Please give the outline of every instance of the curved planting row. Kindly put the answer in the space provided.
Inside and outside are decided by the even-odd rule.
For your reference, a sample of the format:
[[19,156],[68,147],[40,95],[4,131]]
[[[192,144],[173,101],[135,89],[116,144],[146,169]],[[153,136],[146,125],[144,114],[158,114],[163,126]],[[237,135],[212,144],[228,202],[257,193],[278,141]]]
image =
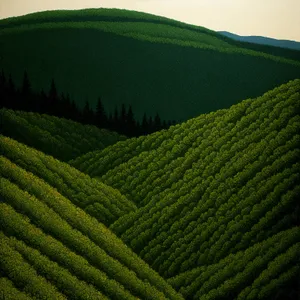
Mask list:
[[0,109],[0,115],[2,122],[2,132],[3,134],[37,149],[60,160],[67,161],[71,159],[82,155],[90,151],[97,149],[102,149],[121,140],[126,138],[113,132],[99,129],[95,126],[85,125],[65,119],[47,115],[29,112],[7,110],[9,109]]
[[[78,208],[73,206],[71,202],[42,180],[9,161],[7,158],[1,157],[1,173],[0,184],[4,187],[1,191],[0,228],[3,233],[1,240],[5,248],[1,254],[2,268],[9,279],[26,294],[28,282],[35,272],[39,275],[36,282],[32,281],[28,290],[30,296],[35,296],[38,290],[46,297],[51,294],[53,298],[62,296],[55,296],[55,291],[73,299],[87,299],[86,295],[96,299],[101,299],[102,294],[109,298],[120,299],[133,299],[137,297],[147,299],[182,299],[179,295],[156,273],[104,226]],[[12,273],[14,256],[20,264],[17,277]],[[39,288],[40,283],[43,287]]]
[[76,205],[82,208],[100,221],[107,225],[113,222],[124,214],[136,209],[136,206],[122,195],[116,190],[86,175],[71,167],[67,164],[59,161],[51,156],[46,155],[43,153],[20,143],[7,137],[0,135],[0,152],[23,168],[41,178],[54,187],[63,195],[69,199]]

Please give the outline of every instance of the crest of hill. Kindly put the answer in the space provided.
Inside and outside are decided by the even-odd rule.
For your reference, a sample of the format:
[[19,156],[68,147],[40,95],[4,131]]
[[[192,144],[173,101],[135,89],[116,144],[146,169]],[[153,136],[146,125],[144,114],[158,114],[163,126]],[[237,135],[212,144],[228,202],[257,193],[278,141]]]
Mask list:
[[[270,58],[274,55],[283,58],[283,57],[295,60],[300,60],[300,54],[296,52],[280,49],[275,49],[248,43],[243,43],[212,30],[199,26],[189,24],[168,18],[147,13],[122,9],[111,9],[102,8],[98,9],[66,10],[59,10],[39,12],[17,17],[13,17],[0,20],[0,34],[4,34],[8,32],[14,32],[7,30],[13,28],[20,32],[39,28],[44,29],[67,28],[66,23],[77,28],[92,28],[116,33],[122,35],[144,40],[148,40],[154,42],[172,43],[196,47],[208,47],[212,49],[226,52],[229,48],[233,51],[240,51],[252,55],[261,55],[264,53],[272,56],[265,56]],[[85,25],[79,25],[79,23],[85,23]],[[118,27],[118,23],[123,24]]]
[[[259,96],[265,91],[300,76],[300,56],[288,50],[273,47],[269,48],[244,44],[232,40],[205,28],[186,24],[165,18],[132,11],[103,9],[91,9],[78,11],[49,11],[21,17],[0,20],[0,32],[1,40],[0,55],[5,73],[12,73],[17,85],[21,83],[24,70],[28,72],[34,90],[47,89],[49,76],[54,77],[58,91],[71,93],[78,107],[84,107],[84,99],[91,99],[90,107],[96,107],[96,101],[100,93],[108,113],[113,113],[116,106],[121,107],[122,103],[132,106],[136,119],[141,120],[145,112],[153,118],[157,112],[162,120],[170,120],[185,121],[198,115],[219,109],[227,108],[243,99]],[[22,47],[22,55],[17,51]]]
[[8,136],[18,141],[63,161],[67,161],[96,149],[102,149],[121,140],[125,140],[126,137],[104,129],[100,129],[94,126],[81,124],[73,121],[44,114],[10,110],[4,108],[0,109],[1,131],[3,135]]
[[[26,170],[23,163],[17,158],[18,165],[11,160],[16,159],[16,153],[12,151],[11,159],[0,155],[0,199],[0,266],[1,270],[0,289],[2,296],[6,299],[29,299],[94,299],[184,299],[180,295],[105,226],[89,215],[64,196],[44,180]],[[24,152],[21,145],[1,136],[1,141],[14,146],[25,155],[31,157],[32,153]],[[72,178],[75,185],[77,178]]]

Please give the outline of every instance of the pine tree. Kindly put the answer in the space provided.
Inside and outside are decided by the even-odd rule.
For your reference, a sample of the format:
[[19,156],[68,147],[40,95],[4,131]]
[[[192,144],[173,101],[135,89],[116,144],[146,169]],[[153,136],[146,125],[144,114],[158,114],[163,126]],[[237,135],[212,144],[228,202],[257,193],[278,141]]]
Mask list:
[[161,128],[161,121],[160,117],[158,113],[157,112],[154,120],[154,129],[155,131],[159,131]]
[[113,119],[113,115],[110,111],[107,123],[107,129],[112,130],[114,130],[113,125],[113,121],[114,123]]
[[94,113],[91,109],[88,101],[86,100],[84,108],[82,114],[82,120],[84,124],[93,124],[94,122]]
[[52,79],[50,88],[49,93],[49,98],[48,96],[49,101],[48,103],[49,109],[49,113],[56,116],[60,115],[59,112],[59,101],[56,86],[54,80],[55,79]]
[[117,106],[116,106],[114,110],[113,122],[112,127],[115,131],[119,132],[120,126],[120,121],[119,114]]
[[166,129],[168,127],[166,121],[164,119],[162,126],[163,129]]
[[[81,114],[74,100],[75,99],[72,99],[71,104],[71,119],[75,121],[80,122],[81,120]],[[69,97],[69,95],[66,96]]]
[[128,130],[127,121],[127,115],[126,110],[124,102],[121,107],[120,124],[120,129],[119,127],[120,132],[125,133],[123,134],[127,134]]
[[8,108],[15,109],[20,109],[20,106],[19,97],[17,97],[17,93],[14,82],[13,82],[11,74],[9,76],[7,91],[7,104]]
[[148,134],[148,122],[146,113],[144,113],[141,126],[141,134],[145,135]]
[[7,107],[8,103],[7,102],[7,87],[6,78],[3,70],[2,69],[0,76],[0,108],[5,107]]
[[153,122],[152,116],[149,117],[148,126],[148,134],[153,132],[154,123]]
[[133,113],[132,108],[132,106],[130,105],[128,110],[127,117],[127,130],[128,136],[132,136],[130,137],[136,136],[137,132],[136,131],[136,124]]
[[27,72],[25,71],[24,73],[22,86],[21,89],[21,96],[20,94],[21,100],[20,98],[21,108],[26,111],[31,111],[36,112],[37,110],[35,98],[33,94],[31,89],[31,85],[29,80]]
[[23,97],[24,96],[28,96],[31,92],[31,87],[28,76],[27,72],[25,71],[24,73],[22,87],[21,92]]
[[99,96],[96,108],[96,126],[98,126],[100,128],[107,128],[108,122],[106,113],[102,102],[100,97]]
[[47,96],[43,89],[42,89],[39,95],[38,94],[39,105],[39,109],[38,109],[40,113],[50,114],[49,113],[48,108],[49,110],[48,101],[49,101]]

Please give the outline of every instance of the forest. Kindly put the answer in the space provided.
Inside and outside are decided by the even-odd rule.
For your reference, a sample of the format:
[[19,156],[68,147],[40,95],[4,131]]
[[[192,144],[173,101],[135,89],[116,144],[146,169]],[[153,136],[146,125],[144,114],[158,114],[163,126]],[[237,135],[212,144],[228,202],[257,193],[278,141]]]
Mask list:
[[93,125],[99,128],[106,129],[120,133],[129,137],[144,135],[163,129],[165,129],[172,125],[176,124],[175,120],[162,121],[158,113],[153,118],[144,113],[141,124],[135,117],[131,105],[126,109],[124,102],[120,108],[116,106],[113,112],[107,112],[99,96],[95,112],[91,107],[87,100],[82,110],[78,107],[74,100],[71,100],[69,94],[59,93],[57,90],[54,79],[52,79],[48,93],[43,90],[39,93],[32,90],[31,84],[28,75],[25,70],[21,87],[17,88],[11,76],[5,76],[3,69],[0,76],[0,87],[1,107],[17,110],[40,113],[63,118],[79,122],[79,123]]

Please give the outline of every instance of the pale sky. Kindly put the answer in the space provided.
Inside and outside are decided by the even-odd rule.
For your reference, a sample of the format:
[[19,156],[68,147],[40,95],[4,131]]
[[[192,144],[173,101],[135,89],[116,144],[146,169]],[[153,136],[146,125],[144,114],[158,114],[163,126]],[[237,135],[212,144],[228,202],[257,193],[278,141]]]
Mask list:
[[104,7],[111,8],[121,8],[146,12],[182,21],[191,24],[203,26],[210,29],[218,31],[222,30],[227,31],[241,35],[257,35],[281,39],[286,39],[300,41],[300,0],[0,0],[0,19],[13,16],[17,16],[39,11],[61,9],[71,9],[94,8]]

